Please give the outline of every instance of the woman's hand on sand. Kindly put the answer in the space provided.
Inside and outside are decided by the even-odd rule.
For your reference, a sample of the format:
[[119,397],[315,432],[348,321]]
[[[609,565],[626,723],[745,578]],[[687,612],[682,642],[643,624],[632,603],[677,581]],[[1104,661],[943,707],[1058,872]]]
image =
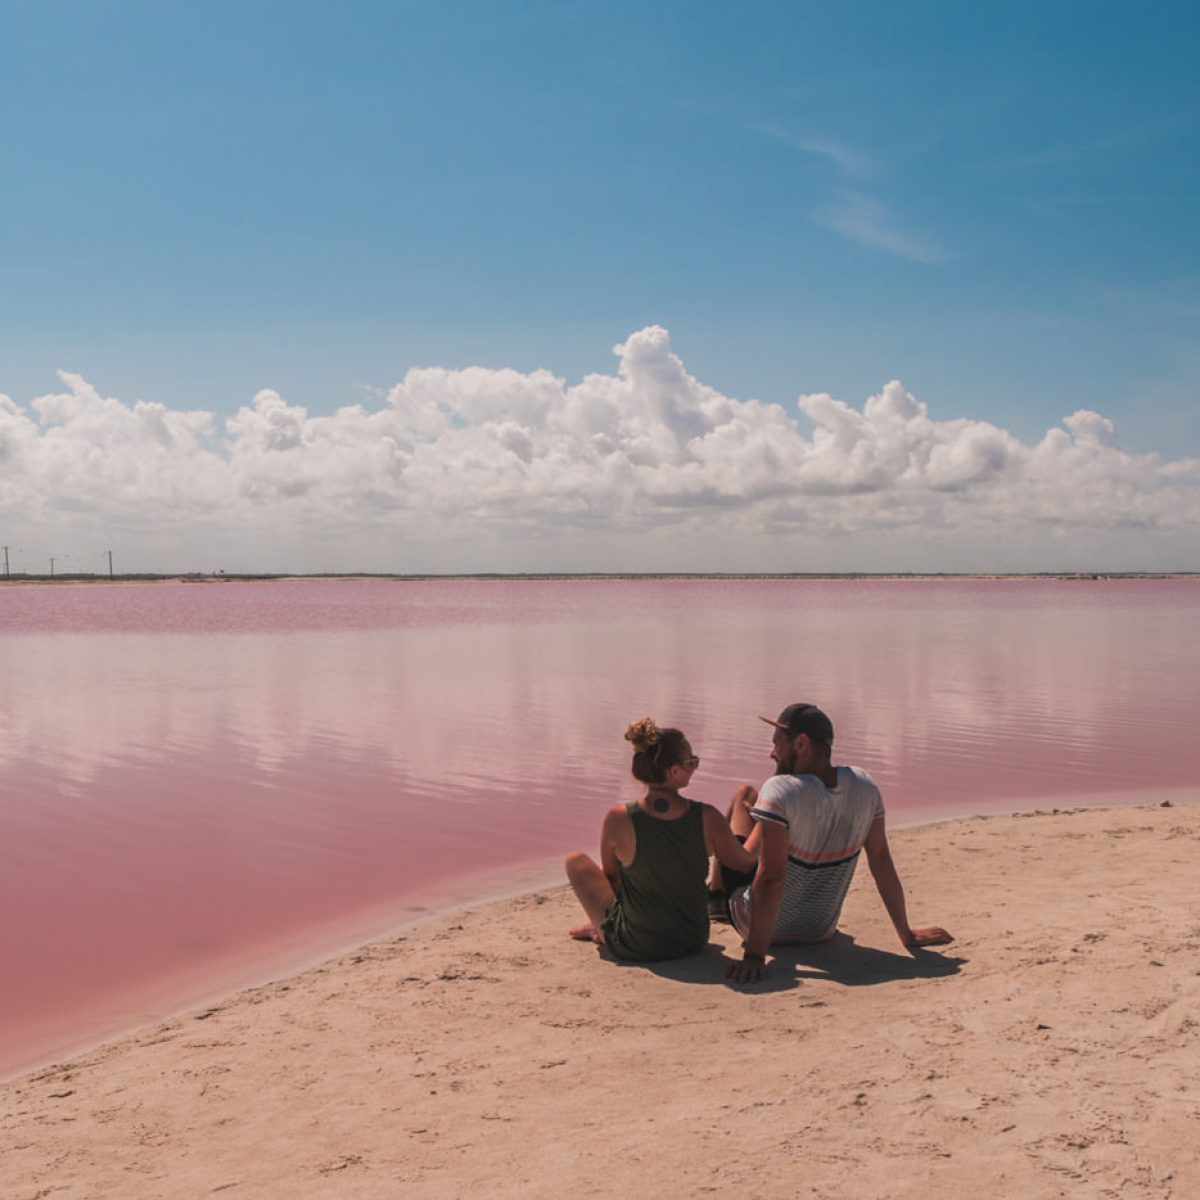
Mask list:
[[948,944],[954,940],[953,936],[947,931],[939,927],[928,927],[919,929],[910,929],[909,938],[905,943],[906,947],[913,948]]

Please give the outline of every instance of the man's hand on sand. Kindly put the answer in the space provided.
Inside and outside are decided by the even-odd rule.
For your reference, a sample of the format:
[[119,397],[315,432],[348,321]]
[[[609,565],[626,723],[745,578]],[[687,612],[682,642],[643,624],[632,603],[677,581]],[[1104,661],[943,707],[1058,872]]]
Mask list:
[[953,936],[947,931],[939,927],[928,927],[919,929],[910,929],[910,937],[905,944],[908,948],[917,948],[948,944],[954,940]]
[[726,972],[726,977],[736,983],[740,984],[757,982],[765,978],[767,971],[765,959],[761,956],[746,952],[741,961],[730,964]]

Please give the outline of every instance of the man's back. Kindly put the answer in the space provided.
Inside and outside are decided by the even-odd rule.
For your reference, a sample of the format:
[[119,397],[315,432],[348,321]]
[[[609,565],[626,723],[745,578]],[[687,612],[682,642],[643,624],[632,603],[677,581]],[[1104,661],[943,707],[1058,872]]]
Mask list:
[[[786,827],[788,844],[786,881],[771,941],[776,942],[821,940],[833,934],[861,851],[874,821],[884,813],[882,798],[871,776],[855,767],[838,766],[836,786],[828,789],[815,775],[776,775],[764,783],[751,815],[757,822]],[[732,921],[745,938],[751,926],[751,896],[749,888],[737,891],[730,901]]]

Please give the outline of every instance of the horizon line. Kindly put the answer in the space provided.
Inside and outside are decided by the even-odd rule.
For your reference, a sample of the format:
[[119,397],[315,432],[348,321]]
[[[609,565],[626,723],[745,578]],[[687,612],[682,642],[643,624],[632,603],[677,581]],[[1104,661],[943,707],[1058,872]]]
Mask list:
[[73,572],[52,575],[14,572],[0,579],[0,584],[52,584],[162,582],[203,583],[293,581],[477,581],[668,580],[1015,580],[1030,579],[1083,580],[1200,578],[1200,570],[1076,570],[1010,571],[824,571],[802,572],[709,571],[515,572],[411,572],[125,572],[116,574]]

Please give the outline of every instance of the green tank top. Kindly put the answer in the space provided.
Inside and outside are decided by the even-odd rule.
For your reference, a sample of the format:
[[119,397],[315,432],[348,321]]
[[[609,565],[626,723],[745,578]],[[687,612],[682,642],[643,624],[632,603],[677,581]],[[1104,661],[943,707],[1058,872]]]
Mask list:
[[707,946],[709,927],[706,880],[708,865],[701,804],[690,802],[683,816],[673,820],[657,819],[635,803],[627,804],[635,835],[634,861],[620,870],[620,888],[607,909],[601,926],[607,946],[618,960],[655,961],[697,953]]

